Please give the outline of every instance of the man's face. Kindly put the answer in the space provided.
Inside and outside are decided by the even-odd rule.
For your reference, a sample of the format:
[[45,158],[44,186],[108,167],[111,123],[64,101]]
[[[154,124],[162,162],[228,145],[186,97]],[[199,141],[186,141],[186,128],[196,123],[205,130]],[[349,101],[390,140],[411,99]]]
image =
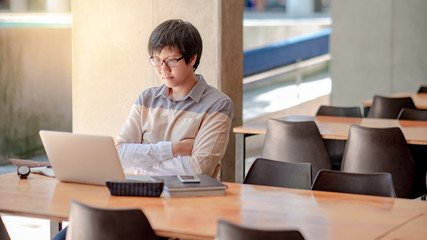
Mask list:
[[[186,64],[185,59],[178,60],[183,56],[176,48],[170,48],[169,46],[165,46],[160,52],[154,53],[153,58],[157,60],[165,60],[160,67],[155,67],[155,70],[160,79],[165,83],[167,87],[172,88],[177,88],[184,87],[192,81],[194,75],[193,70],[193,66],[195,62],[196,57],[193,57],[189,63],[190,64]],[[169,59],[170,65],[175,64],[177,66],[171,67],[166,64]]]

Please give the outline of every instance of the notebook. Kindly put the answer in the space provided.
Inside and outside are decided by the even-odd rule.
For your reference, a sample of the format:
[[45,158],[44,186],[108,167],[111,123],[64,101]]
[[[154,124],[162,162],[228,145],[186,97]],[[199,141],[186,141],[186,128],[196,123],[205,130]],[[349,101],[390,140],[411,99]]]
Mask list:
[[70,182],[99,185],[105,185],[107,180],[111,180],[124,181],[128,180],[143,181],[151,181],[150,176],[125,175],[123,171],[112,136],[89,135],[66,132],[46,130],[41,130],[39,133],[46,153],[56,178],[61,181]]
[[153,176],[152,178],[155,180],[159,180],[164,181],[164,187],[163,192],[166,196],[173,197],[179,197],[202,196],[209,196],[226,195],[226,191],[227,187],[226,185],[209,176],[202,174],[196,176],[200,177],[200,182],[194,183],[184,183],[179,180],[177,176]]

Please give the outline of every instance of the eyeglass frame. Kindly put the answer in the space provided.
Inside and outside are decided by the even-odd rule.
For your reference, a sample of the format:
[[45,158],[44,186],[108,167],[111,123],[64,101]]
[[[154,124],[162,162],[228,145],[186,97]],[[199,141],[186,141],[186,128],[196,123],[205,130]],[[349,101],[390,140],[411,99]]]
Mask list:
[[[167,67],[172,68],[176,67],[179,61],[185,58],[184,57],[183,55],[182,57],[181,57],[177,59],[168,59],[162,60],[164,59],[159,59],[152,57],[149,58],[150,63],[153,67],[160,68],[163,64],[164,63]],[[162,63],[158,66],[155,66],[154,64],[154,60],[157,60]],[[170,66],[169,64],[170,62],[174,62],[175,60],[176,64],[175,66]]]

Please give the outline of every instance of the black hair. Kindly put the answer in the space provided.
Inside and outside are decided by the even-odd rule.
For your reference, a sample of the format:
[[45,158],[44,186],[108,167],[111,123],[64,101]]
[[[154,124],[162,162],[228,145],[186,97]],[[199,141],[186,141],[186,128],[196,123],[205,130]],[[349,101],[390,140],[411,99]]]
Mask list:
[[199,64],[202,52],[202,40],[200,35],[198,31],[191,23],[178,19],[172,19],[164,22],[157,26],[153,31],[150,36],[148,44],[148,52],[152,58],[154,53],[159,52],[165,47],[177,48],[183,56],[185,60],[186,64],[188,64],[193,56],[197,54],[197,58],[193,68],[194,72],[196,70]]

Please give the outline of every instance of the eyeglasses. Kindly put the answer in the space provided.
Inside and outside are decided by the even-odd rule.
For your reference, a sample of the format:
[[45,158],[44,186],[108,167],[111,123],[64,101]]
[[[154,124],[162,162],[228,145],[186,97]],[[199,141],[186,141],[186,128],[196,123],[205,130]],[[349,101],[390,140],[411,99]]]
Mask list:
[[153,67],[161,67],[164,62],[169,68],[171,68],[176,67],[179,61],[185,57],[183,55],[181,58],[175,59],[168,59],[164,60],[151,57],[149,58],[150,62]]

